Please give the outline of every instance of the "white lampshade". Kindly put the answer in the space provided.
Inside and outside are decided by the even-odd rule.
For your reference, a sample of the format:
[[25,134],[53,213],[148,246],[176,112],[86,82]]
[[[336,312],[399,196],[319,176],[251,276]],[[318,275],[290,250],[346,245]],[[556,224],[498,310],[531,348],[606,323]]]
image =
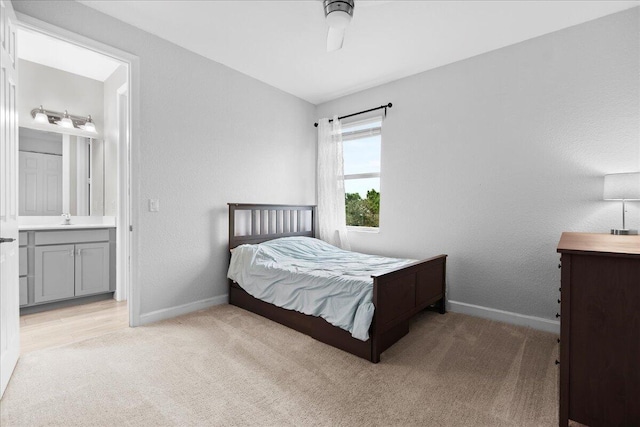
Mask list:
[[65,109],[64,115],[62,119],[56,122],[56,123],[62,127],[69,128],[74,128],[74,126],[73,122],[69,116],[68,112]]
[[604,189],[603,200],[640,200],[640,172],[636,172],[634,173],[625,173],[609,174],[604,176]]
[[90,114],[86,119],[86,123],[82,126],[81,127],[83,130],[94,133],[97,133],[97,131]]
[[45,114],[42,104],[35,115],[34,120],[37,123],[44,124],[48,124],[49,122],[48,116]]

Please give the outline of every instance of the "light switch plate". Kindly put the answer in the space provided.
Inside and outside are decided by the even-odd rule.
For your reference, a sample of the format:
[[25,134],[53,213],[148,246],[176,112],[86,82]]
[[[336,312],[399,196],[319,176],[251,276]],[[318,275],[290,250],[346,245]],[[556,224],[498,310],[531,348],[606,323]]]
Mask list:
[[149,211],[152,212],[159,212],[159,199],[149,199]]

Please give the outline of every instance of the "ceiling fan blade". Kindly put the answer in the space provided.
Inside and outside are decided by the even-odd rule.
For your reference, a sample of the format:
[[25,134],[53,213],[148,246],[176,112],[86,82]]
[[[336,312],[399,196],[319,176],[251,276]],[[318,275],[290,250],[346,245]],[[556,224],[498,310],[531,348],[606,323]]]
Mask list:
[[335,51],[341,49],[343,45],[344,37],[345,30],[337,28],[329,27],[327,37],[327,52]]

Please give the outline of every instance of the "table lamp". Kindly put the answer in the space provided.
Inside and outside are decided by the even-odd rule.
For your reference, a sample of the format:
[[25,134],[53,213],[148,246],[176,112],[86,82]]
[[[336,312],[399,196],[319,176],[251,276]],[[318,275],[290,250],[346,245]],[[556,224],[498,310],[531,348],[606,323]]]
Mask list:
[[603,200],[615,200],[622,201],[622,229],[611,229],[611,234],[622,235],[638,235],[638,230],[626,229],[625,216],[626,209],[625,204],[626,201],[636,201],[640,200],[640,171],[633,173],[626,173],[608,174],[604,176],[604,191]]

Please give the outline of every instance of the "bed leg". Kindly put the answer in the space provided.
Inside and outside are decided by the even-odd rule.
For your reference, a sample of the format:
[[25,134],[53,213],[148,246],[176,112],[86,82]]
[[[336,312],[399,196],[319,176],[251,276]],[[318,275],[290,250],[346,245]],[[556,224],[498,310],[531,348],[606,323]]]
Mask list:
[[446,312],[446,304],[444,296],[440,301],[438,305],[439,305],[439,313],[441,314],[445,314]]
[[371,344],[370,361],[373,363],[379,363],[380,359],[381,350],[381,346],[380,337],[375,335],[375,331],[371,336]]

